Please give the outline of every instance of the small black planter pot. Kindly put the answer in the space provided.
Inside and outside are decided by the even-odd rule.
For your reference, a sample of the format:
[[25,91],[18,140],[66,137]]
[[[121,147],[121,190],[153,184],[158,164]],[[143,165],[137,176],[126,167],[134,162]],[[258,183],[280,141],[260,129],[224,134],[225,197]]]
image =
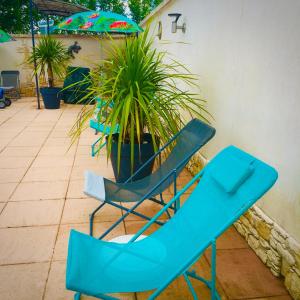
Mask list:
[[60,94],[61,88],[53,87],[44,87],[39,89],[41,93],[43,98],[44,106],[47,109],[58,109],[60,108],[60,104],[61,96]]
[[[116,182],[120,183],[124,182],[132,175],[131,170],[131,148],[130,144],[123,143],[121,146],[121,151],[120,168],[118,173],[118,133],[113,134],[113,139],[110,157],[111,157],[111,160]],[[151,134],[146,133],[143,137],[143,142],[141,145],[135,144],[134,147],[134,161],[133,172],[139,169],[150,157],[154,155],[154,147],[152,139]],[[153,169],[154,161],[153,161],[138,174],[132,179],[135,181],[141,179],[151,174]]]

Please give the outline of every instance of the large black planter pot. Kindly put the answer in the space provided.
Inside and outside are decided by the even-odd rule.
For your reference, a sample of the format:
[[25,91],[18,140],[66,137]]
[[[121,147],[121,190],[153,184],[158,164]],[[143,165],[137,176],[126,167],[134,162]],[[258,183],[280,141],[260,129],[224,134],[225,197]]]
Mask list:
[[60,108],[60,104],[61,96],[60,94],[61,88],[53,87],[44,87],[39,89],[41,93],[43,98],[44,106],[47,109],[58,109]]
[[[131,148],[130,144],[125,144],[125,143],[121,145],[121,153],[120,168],[118,173],[118,134],[114,134],[113,139],[111,153],[111,160],[116,182],[120,183],[124,182],[132,175],[131,170]],[[143,142],[141,145],[135,144],[134,149],[134,161],[133,172],[139,169],[150,157],[154,155],[154,148],[151,135],[146,133],[143,138]],[[151,174],[153,169],[154,161],[149,163],[147,167],[136,176],[132,179],[135,181],[143,178]]]

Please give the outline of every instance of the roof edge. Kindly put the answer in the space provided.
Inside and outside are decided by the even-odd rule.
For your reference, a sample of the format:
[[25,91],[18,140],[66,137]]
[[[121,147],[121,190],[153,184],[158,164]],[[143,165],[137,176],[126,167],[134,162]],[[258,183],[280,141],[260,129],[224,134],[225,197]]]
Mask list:
[[145,17],[139,24],[140,27],[142,27],[154,16],[168,4],[173,0],[165,0],[161,3]]

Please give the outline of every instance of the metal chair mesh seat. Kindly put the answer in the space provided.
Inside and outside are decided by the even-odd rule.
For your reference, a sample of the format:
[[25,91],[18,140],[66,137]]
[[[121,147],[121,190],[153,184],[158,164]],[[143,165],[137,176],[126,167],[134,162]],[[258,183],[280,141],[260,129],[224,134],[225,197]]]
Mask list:
[[[175,176],[171,173],[176,169],[176,176],[178,176],[192,156],[194,154],[213,137],[215,133],[215,129],[207,124],[197,119],[193,119],[179,132],[174,141],[176,143],[167,157],[158,168],[151,175],[139,180],[126,183],[116,183],[104,178],[106,201],[138,202],[145,195],[149,194],[149,198],[154,197],[162,192],[175,181]],[[153,188],[157,186],[154,190]]]

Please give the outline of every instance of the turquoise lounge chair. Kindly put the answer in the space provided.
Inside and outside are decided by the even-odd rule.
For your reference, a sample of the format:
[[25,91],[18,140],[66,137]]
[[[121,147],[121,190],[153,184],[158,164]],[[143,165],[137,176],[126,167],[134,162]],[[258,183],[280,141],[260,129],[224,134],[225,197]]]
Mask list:
[[[155,299],[173,280],[182,275],[185,279],[194,299],[198,299],[190,280],[192,278],[199,280],[207,285],[211,292],[211,299],[220,299],[216,290],[216,239],[259,199],[270,189],[277,179],[277,172],[273,168],[252,156],[233,146],[229,146],[222,151],[198,174],[158,213],[140,230],[131,239],[128,243],[124,244],[99,240],[85,234],[72,230],[70,235],[68,253],[66,279],[66,289],[76,291],[75,299],[80,299],[80,293],[103,299],[118,299],[105,294],[128,292],[154,291],[148,299]],[[140,236],[199,178],[200,181],[192,193],[183,205],[169,221],[148,237],[137,241]],[[211,279],[205,279],[199,276],[191,268],[208,246],[212,246]]]

